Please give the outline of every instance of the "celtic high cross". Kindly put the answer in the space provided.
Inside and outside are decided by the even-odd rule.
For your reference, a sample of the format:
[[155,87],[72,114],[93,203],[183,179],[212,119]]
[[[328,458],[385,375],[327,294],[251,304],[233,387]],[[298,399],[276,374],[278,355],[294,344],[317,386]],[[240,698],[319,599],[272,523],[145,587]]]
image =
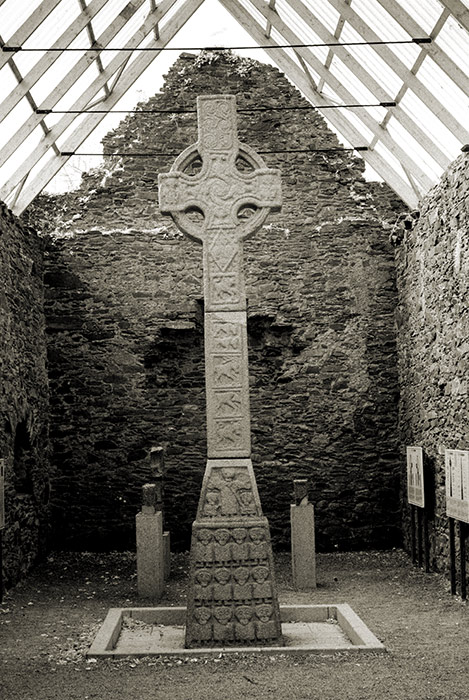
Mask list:
[[[199,141],[182,152],[175,161],[169,173],[159,174],[159,198],[161,211],[171,215],[179,229],[203,245],[203,258],[205,313],[205,356],[208,459],[196,519],[193,525],[191,552],[191,583],[187,609],[186,647],[208,644],[280,642],[281,632],[268,523],[262,512],[251,460],[249,397],[246,320],[246,298],[242,265],[242,241],[261,227],[270,211],[279,209],[281,204],[280,171],[267,168],[261,158],[248,146],[238,143],[235,96],[226,95],[197,97]],[[247,207],[254,212],[250,217],[242,216]],[[194,174],[194,165],[201,162],[201,169]]]

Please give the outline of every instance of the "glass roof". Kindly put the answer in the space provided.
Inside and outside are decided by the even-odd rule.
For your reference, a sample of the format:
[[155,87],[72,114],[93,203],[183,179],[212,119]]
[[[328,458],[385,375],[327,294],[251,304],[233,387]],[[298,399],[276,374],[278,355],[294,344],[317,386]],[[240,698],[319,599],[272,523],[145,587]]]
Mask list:
[[416,208],[422,196],[436,183],[446,167],[469,141],[469,0],[251,0],[78,0],[0,0],[0,197],[18,214],[44,189],[59,191],[78,185],[80,171],[97,165],[101,151],[100,140],[122,117],[115,110],[130,110],[161,87],[164,74],[182,49],[197,51],[206,46],[251,47],[249,51],[237,48],[234,52],[277,64],[325,118],[346,147],[367,147],[358,153],[366,160],[368,178],[385,180],[411,206]]

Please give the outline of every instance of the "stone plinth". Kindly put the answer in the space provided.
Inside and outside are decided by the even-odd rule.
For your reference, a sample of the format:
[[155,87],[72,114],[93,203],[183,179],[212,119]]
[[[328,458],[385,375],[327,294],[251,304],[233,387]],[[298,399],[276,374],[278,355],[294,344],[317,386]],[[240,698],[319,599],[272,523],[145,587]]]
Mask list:
[[310,502],[303,505],[291,505],[290,509],[291,525],[291,546],[293,587],[298,590],[307,590],[316,588],[316,563],[314,515],[314,507]]
[[161,511],[156,512],[148,507],[150,512],[141,512],[136,515],[137,564],[138,595],[144,597],[157,600],[161,597],[164,588],[165,572],[165,547],[163,534],[162,515]]

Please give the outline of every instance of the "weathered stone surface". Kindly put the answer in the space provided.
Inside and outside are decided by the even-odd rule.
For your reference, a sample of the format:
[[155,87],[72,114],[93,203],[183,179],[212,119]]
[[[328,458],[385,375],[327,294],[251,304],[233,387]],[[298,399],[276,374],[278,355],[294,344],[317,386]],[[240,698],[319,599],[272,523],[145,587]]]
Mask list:
[[163,535],[162,511],[145,512],[142,507],[142,511],[136,515],[137,572],[137,587],[139,596],[149,598],[157,601],[163,593],[166,567],[165,542]]
[[[280,172],[256,167],[247,177],[236,170],[236,161],[242,151],[237,136],[235,96],[220,96],[197,97],[199,139],[195,147],[186,149],[175,161],[170,174],[159,175],[160,209],[173,216],[182,231],[203,242],[205,305],[205,357],[208,459],[193,532],[201,534],[199,528],[208,520],[218,543],[212,548],[213,558],[204,557],[204,569],[200,569],[198,554],[200,543],[196,534],[190,561],[190,573],[185,638],[187,647],[208,642],[213,644],[281,641],[279,604],[274,591],[273,560],[267,521],[257,530],[268,550],[263,566],[255,568],[259,578],[241,607],[235,607],[239,600],[231,579],[231,571],[239,566],[239,560],[232,556],[228,542],[230,535],[226,519],[235,518],[247,528],[263,516],[251,460],[225,459],[231,456],[250,456],[249,388],[246,331],[246,304],[242,263],[241,239],[258,230],[271,209],[278,209],[281,203]],[[187,178],[182,170],[190,161],[191,149],[202,162],[200,174]],[[198,226],[185,222],[181,215],[194,208],[202,211],[205,220]],[[247,204],[258,207],[256,215],[246,221],[238,220],[238,211]],[[265,165],[248,147],[244,146],[252,166]],[[209,584],[213,577],[215,581],[211,589]],[[257,613],[257,622],[252,621]]]
[[189,596],[187,618],[190,623],[186,629],[186,646],[193,647],[213,644],[215,640],[224,644],[234,643],[261,644],[275,639],[279,640],[280,632],[276,584],[273,575],[272,549],[267,519],[262,517],[241,517],[203,521],[198,519],[194,524],[192,535],[191,554],[193,569],[193,593]]
[[[427,494],[434,494],[433,503],[426,504],[429,521],[430,565],[442,571],[448,567],[448,522],[446,512],[445,473],[445,449],[468,449],[469,441],[467,374],[469,363],[469,274],[469,156],[463,153],[448,169],[437,186],[423,200],[419,216],[403,220],[397,240],[396,255],[399,302],[396,313],[400,383],[400,421],[403,451],[406,445],[422,446],[425,456]],[[406,544],[410,549],[410,524],[409,509],[404,507],[404,531]],[[405,465],[404,453],[401,461]]]
[[[289,549],[291,478],[311,478],[318,550],[391,546],[400,542],[399,486],[401,461],[397,431],[397,387],[394,311],[396,303],[393,250],[383,223],[404,207],[385,186],[363,180],[363,161],[348,151],[307,151],[340,146],[324,120],[315,109],[281,110],[276,107],[309,105],[277,69],[251,60],[207,53],[199,57],[183,55],[169,71],[163,90],[128,117],[105,140],[105,167],[87,175],[80,190],[43,200],[30,210],[36,222],[44,221],[63,238],[50,242],[46,262],[49,371],[52,396],[52,460],[56,476],[53,493],[55,529],[60,547],[134,547],[134,515],[140,509],[141,485],[153,480],[146,456],[152,444],[166,447],[165,513],[175,549],[187,548],[203,475],[206,439],[202,312],[202,248],[178,234],[176,227],[158,212],[156,178],[172,161],[162,155],[143,158],[133,153],[178,152],[197,139],[195,114],[146,114],[143,109],[194,109],[196,95],[225,92],[237,95],[240,140],[263,152],[268,166],[282,169],[283,213],[274,214],[255,236],[244,241],[253,461],[264,512],[269,519],[274,546]],[[247,111],[252,107],[267,107],[265,112]],[[284,148],[306,152],[281,153]]]
[[208,458],[241,457],[249,457],[251,453],[249,390],[246,320],[246,313],[241,310],[221,313],[207,312],[205,316],[205,368],[207,400],[207,442]]
[[305,503],[301,505],[292,504],[290,508],[291,534],[292,578],[294,588],[298,590],[308,590],[316,588],[316,560],[315,539],[314,506],[310,503]]
[[3,573],[5,586],[9,587],[22,578],[39,556],[44,554],[49,533],[48,397],[48,383],[46,369],[46,350],[43,299],[43,242],[32,229],[25,226],[0,201],[0,455],[4,459],[5,473],[5,529],[3,533]]

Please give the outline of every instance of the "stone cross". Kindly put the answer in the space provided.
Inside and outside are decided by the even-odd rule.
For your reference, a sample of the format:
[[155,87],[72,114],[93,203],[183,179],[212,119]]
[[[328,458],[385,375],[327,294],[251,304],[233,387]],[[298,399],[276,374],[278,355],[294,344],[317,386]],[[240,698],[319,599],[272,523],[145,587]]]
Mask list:
[[[169,173],[159,175],[159,198],[161,211],[171,215],[179,229],[203,245],[205,316],[205,353],[208,459],[196,519],[193,525],[191,553],[191,580],[186,623],[186,646],[235,642],[258,644],[263,642],[280,641],[281,633],[268,524],[262,513],[251,460],[249,397],[246,320],[246,298],[242,265],[242,241],[261,227],[270,211],[281,206],[280,171],[265,167],[263,160],[248,146],[238,142],[235,96],[226,95],[197,97],[199,140],[179,155]],[[247,208],[254,213],[248,219],[243,214]],[[201,169],[194,174],[195,165],[201,161]]]
[[[239,144],[237,134],[235,97],[224,95],[198,97],[199,141],[180,154],[169,173],[159,175],[160,210],[164,213],[170,213],[180,229],[203,244],[205,319],[208,457],[249,457],[251,452],[246,331],[246,298],[242,265],[242,240],[260,227],[271,209],[279,209],[281,202],[280,172],[265,167],[260,157],[247,146]],[[202,168],[198,174],[190,175],[183,171],[199,156],[202,160]],[[247,220],[238,218],[239,213],[247,204],[256,207],[254,215]],[[239,154],[254,169],[250,172],[242,172],[236,167]],[[189,213],[196,208],[204,215],[202,223],[193,223]]]

